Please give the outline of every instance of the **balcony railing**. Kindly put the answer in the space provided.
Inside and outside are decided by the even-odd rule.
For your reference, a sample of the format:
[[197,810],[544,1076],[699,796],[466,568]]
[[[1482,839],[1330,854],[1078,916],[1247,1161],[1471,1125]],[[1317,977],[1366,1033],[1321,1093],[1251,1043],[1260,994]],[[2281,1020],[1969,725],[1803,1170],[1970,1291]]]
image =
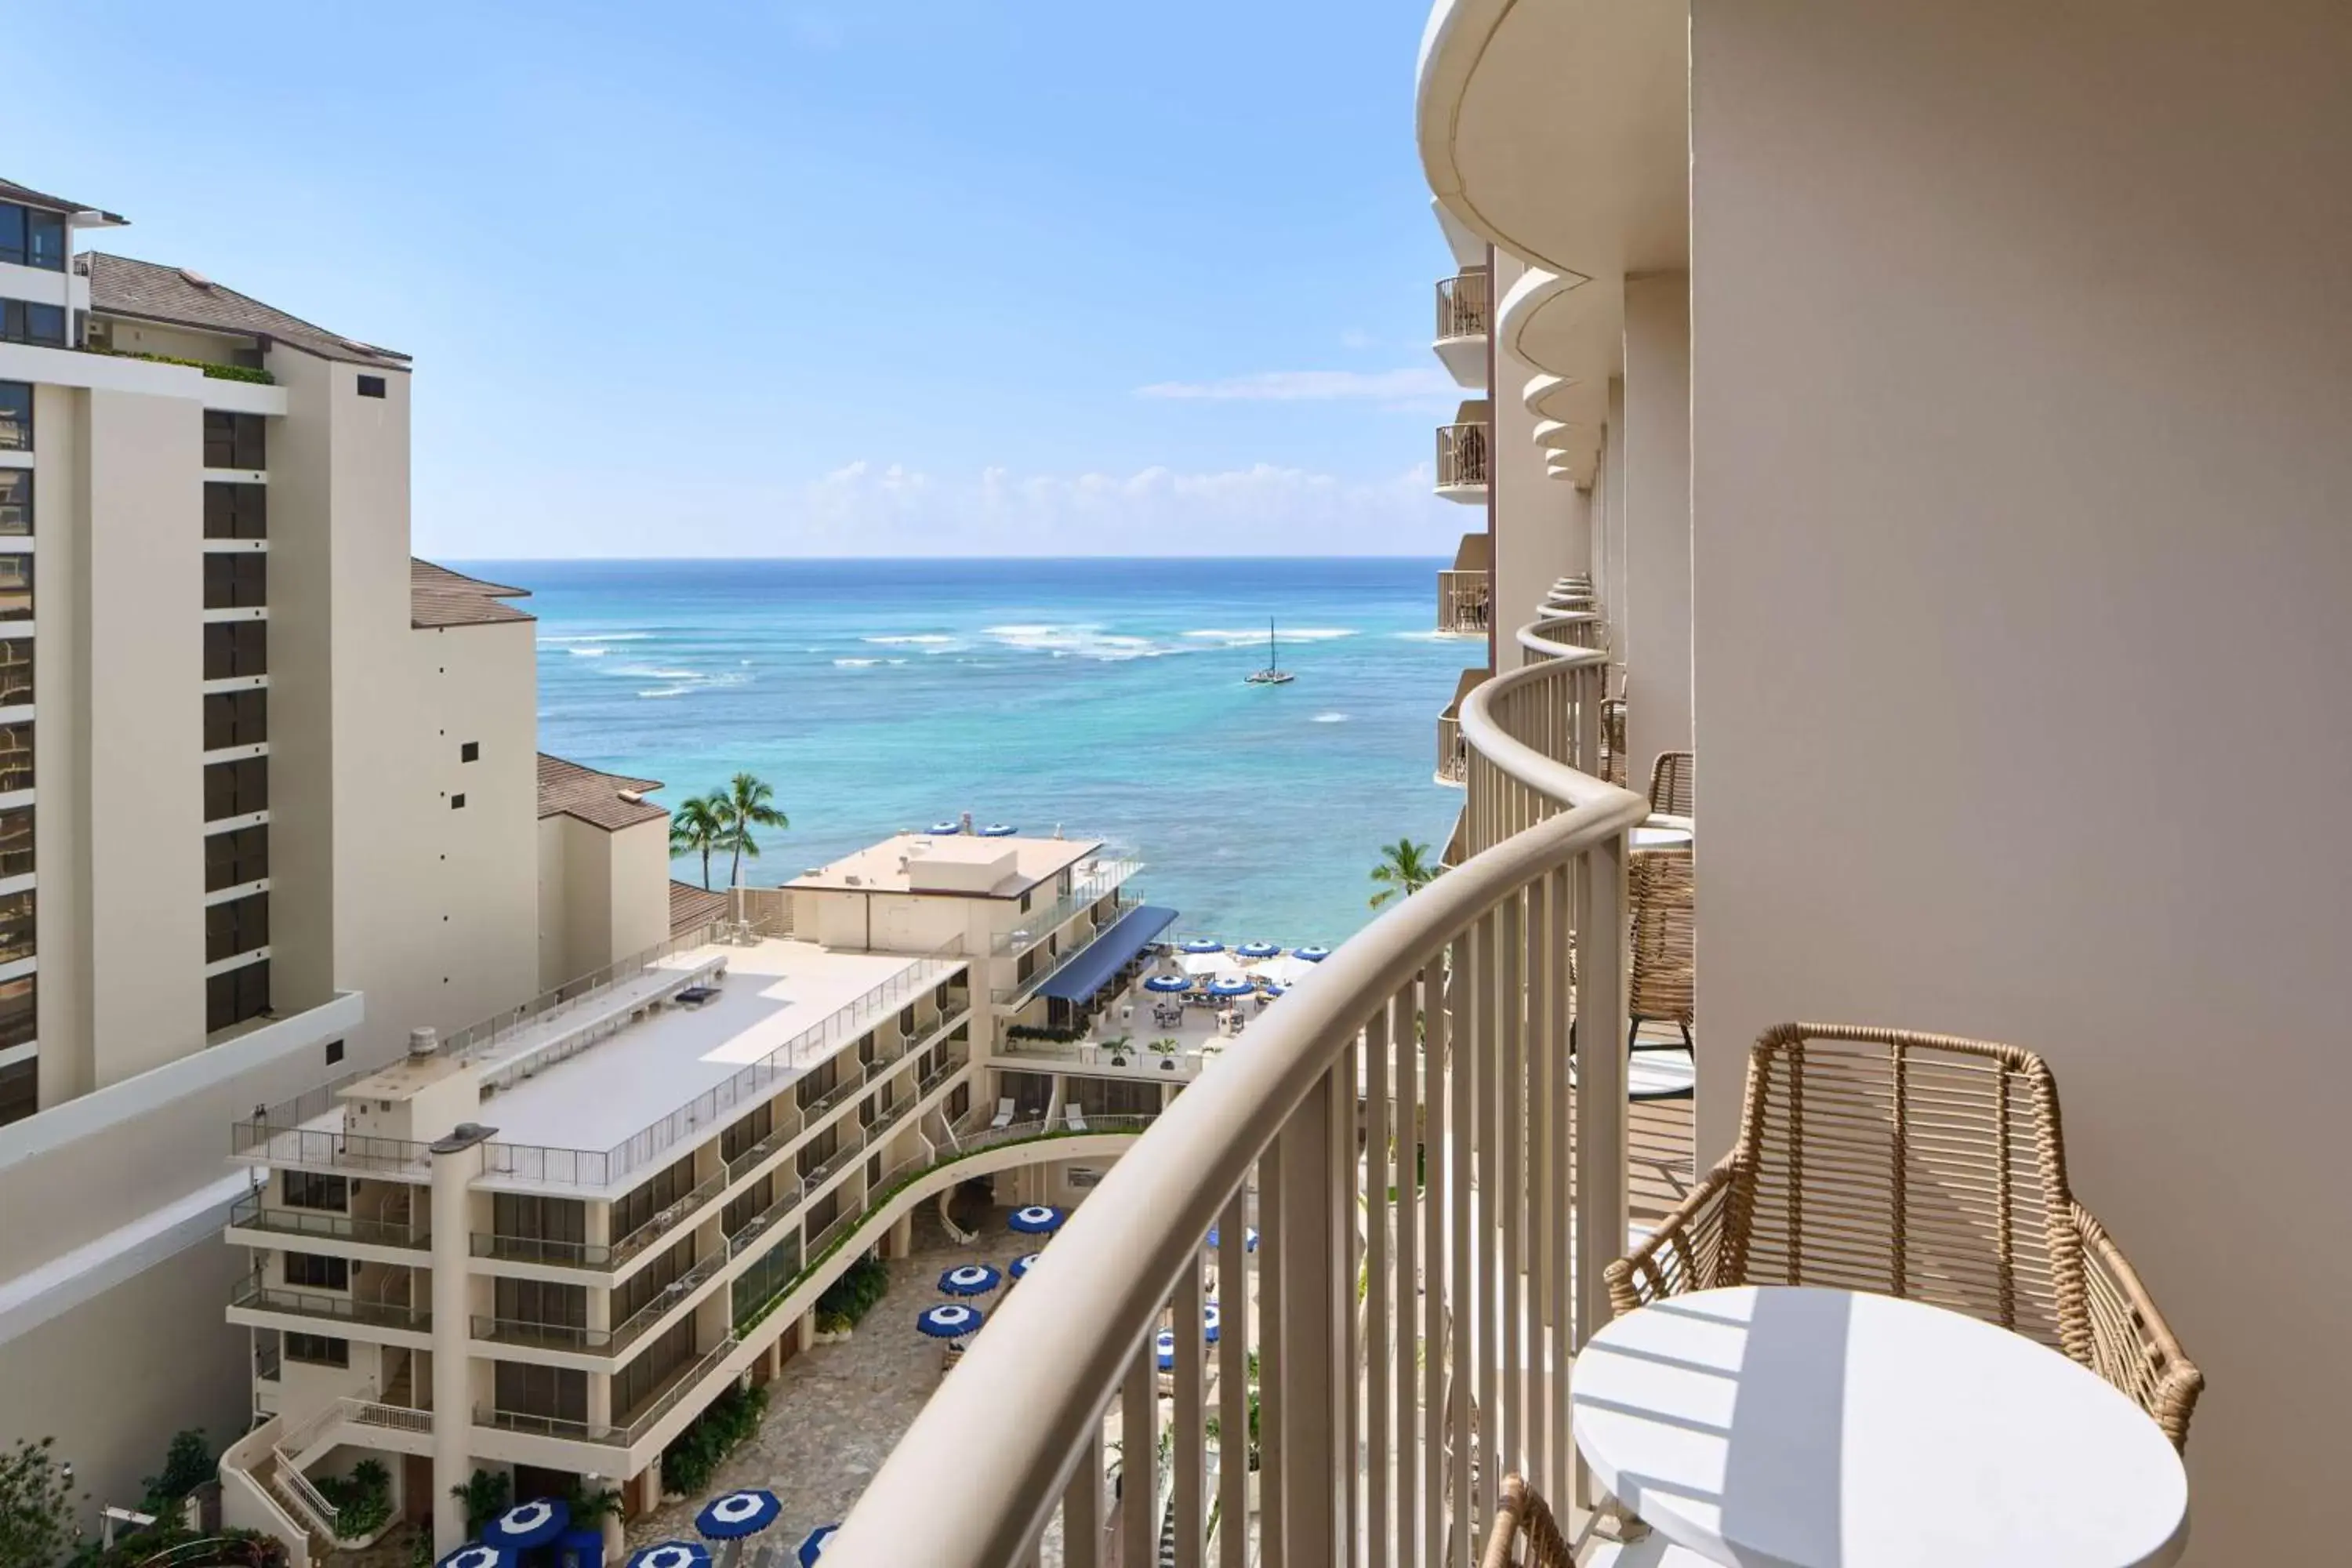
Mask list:
[[232,1294],[231,1307],[423,1333],[430,1331],[432,1317],[429,1309],[414,1307],[404,1303],[300,1290],[267,1285],[255,1277],[238,1283]]
[[1436,282],[1436,313],[1434,337],[1437,341],[1486,336],[1489,321],[1490,281],[1488,273],[1482,268],[1465,272]]
[[[1489,679],[1464,699],[1466,861],[1383,914],[1324,963],[1315,982],[1251,1025],[1250,1043],[1192,1086],[1093,1192],[924,1408],[827,1548],[832,1568],[923,1561],[1003,1568],[1029,1562],[1057,1514],[1069,1568],[1094,1568],[1115,1526],[1122,1563],[1156,1563],[1171,1537],[1178,1563],[1377,1563],[1437,1564],[1475,1561],[1504,1477],[1516,1470],[1555,1497],[1573,1496],[1565,1375],[1573,1352],[1609,1316],[1603,1268],[1624,1249],[1627,1199],[1625,1069],[1621,1049],[1579,1052],[1571,1095],[1570,1017],[1588,1042],[1622,1039],[1626,837],[1647,804],[1579,770],[1596,757],[1604,658],[1582,650]],[[1129,1465],[1116,1500],[1106,1484],[1105,1417],[1118,1409],[1125,1454],[1159,1450],[1165,1388],[1172,1393],[1165,1467]],[[1219,1436],[1259,1429],[1264,1511],[1250,1508],[1248,1465],[1213,1462]],[[1218,1343],[1204,1345],[1202,1235],[1220,1226],[1217,1295],[1227,1306]],[[1154,1338],[1173,1330],[1174,1372],[1158,1373]],[[1253,1203],[1264,1245],[1244,1250]]]
[[[996,934],[992,942],[992,954],[1002,956],[1021,952],[1046,938],[1064,924],[1101,901],[1141,868],[1139,860],[1122,859],[1102,862],[1097,870],[1074,884],[1073,891],[1044,909],[1028,911],[1015,929]],[[1117,905],[1120,910],[1135,907],[1139,900],[1122,897]]]
[[1436,486],[1440,490],[1486,486],[1490,480],[1491,433],[1485,422],[1439,426],[1436,434]]
[[675,1279],[620,1324],[606,1330],[476,1315],[470,1321],[474,1340],[545,1349],[579,1351],[604,1356],[618,1356],[683,1304],[694,1289],[715,1275],[730,1255],[718,1249]]
[[469,1237],[472,1257],[520,1263],[605,1271],[614,1267],[614,1252],[611,1247],[577,1241],[474,1233]]
[[429,1227],[425,1220],[383,1220],[335,1212],[268,1206],[257,1193],[238,1200],[232,1207],[229,1223],[231,1227],[312,1239],[337,1240],[367,1245],[421,1249],[430,1246]]
[[1467,751],[1461,739],[1458,717],[1451,713],[1441,715],[1437,721],[1435,779],[1442,783],[1459,785],[1465,782],[1467,770]]
[[656,1424],[707,1378],[740,1342],[730,1334],[675,1375],[663,1390],[624,1426],[597,1426],[555,1417],[480,1408],[476,1411],[476,1424],[529,1435],[544,1436],[625,1448],[649,1434]]
[[1438,574],[1438,631],[1452,634],[1483,633],[1488,629],[1491,612],[1491,575],[1485,570],[1441,570]]

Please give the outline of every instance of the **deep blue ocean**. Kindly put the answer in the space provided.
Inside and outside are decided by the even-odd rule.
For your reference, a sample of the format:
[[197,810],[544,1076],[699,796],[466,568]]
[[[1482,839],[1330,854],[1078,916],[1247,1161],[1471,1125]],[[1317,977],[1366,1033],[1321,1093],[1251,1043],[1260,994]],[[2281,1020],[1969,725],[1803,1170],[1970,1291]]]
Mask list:
[[[664,804],[717,787],[739,769],[770,780],[792,826],[767,834],[746,881],[772,885],[892,832],[956,816],[1106,837],[1148,862],[1136,888],[1183,913],[1177,928],[1237,940],[1337,942],[1364,923],[1378,847],[1405,835],[1442,850],[1462,795],[1432,782],[1434,721],[1464,665],[1484,661],[1482,645],[1433,636],[1435,559],[1248,560],[556,561],[454,563],[457,569],[534,590],[523,605],[538,615],[541,742],[544,750],[604,769],[665,780]],[[1276,618],[1292,685],[1253,689],[1242,678],[1265,663],[1267,617]]]

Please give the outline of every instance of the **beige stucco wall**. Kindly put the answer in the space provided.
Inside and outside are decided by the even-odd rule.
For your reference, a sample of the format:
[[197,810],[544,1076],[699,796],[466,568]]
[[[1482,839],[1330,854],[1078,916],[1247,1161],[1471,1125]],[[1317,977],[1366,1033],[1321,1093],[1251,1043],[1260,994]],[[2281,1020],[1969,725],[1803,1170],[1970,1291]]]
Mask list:
[[1672,272],[1626,280],[1622,473],[1624,484],[1624,634],[1619,648],[1626,668],[1629,785],[1643,790],[1657,753],[1692,748],[1692,621],[1690,542],[1690,417],[1688,275]]
[[[1497,669],[1517,668],[1521,659],[1514,640],[1517,630],[1533,621],[1546,593],[1559,577],[1580,566],[1583,544],[1571,518],[1580,513],[1573,487],[1547,474],[1548,452],[1534,443],[1535,415],[1526,406],[1522,391],[1536,368],[1498,344],[1495,348],[1495,393],[1492,398],[1495,542],[1494,641]],[[1499,300],[1527,270],[1523,263],[1498,254],[1496,264],[1496,298]]]
[[86,794],[89,760],[88,637],[89,576],[85,415],[86,391],[42,384],[35,389],[37,531],[35,574],[37,752],[36,849],[39,1104],[49,1106],[95,1088],[96,1062],[91,1033],[95,957],[89,942],[89,822]]
[[667,937],[669,863],[667,818],[646,821],[608,835],[612,862],[608,963],[663,942]]
[[1762,1026],[1795,1016],[1865,1020],[2003,1038],[2047,1055],[2060,1078],[2076,1190],[2111,1225],[2211,1382],[2189,1445],[2199,1563],[2340,1561],[2333,1510],[2352,1373],[2340,1324],[2352,1278],[2339,1153],[2352,1098],[2341,975],[2352,919],[2352,728],[2342,721],[2352,664],[2351,448],[2341,427],[2351,375],[2352,11],[2314,0],[2210,7],[2173,0],[1909,7],[1865,0],[1695,0],[1694,12],[1696,717],[1705,766],[1699,919],[1702,1161],[1730,1141],[1742,1048]]

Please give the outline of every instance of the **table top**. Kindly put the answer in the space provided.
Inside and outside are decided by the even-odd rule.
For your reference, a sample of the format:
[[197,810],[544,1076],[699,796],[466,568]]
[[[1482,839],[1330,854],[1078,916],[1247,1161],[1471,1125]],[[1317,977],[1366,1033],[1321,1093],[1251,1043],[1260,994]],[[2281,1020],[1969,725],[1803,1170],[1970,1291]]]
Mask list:
[[1736,1568],[2168,1568],[2186,1551],[2188,1484],[2180,1459],[2154,1421],[2124,1394],[2066,1357],[2025,1338],[1954,1312],[1886,1297],[1827,1289],[1733,1288],[1671,1298],[1610,1322],[1578,1357],[1570,1389],[1575,1438],[1601,1484],[1668,1540]]
[[1634,826],[1629,832],[1629,846],[1635,852],[1690,846],[1694,843],[1695,836],[1691,828],[1651,823]]

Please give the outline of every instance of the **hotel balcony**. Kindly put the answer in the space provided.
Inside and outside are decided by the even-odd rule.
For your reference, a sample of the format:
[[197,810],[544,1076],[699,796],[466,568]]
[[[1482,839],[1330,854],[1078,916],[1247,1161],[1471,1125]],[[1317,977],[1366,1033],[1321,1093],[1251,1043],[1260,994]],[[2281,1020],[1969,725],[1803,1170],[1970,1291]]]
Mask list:
[[1435,288],[1436,315],[1433,348],[1458,385],[1481,391],[1486,387],[1489,330],[1492,322],[1490,277],[1485,268],[1477,266],[1438,282]]
[[1464,699],[1493,675],[1491,669],[1484,667],[1463,669],[1458,675],[1455,693],[1437,720],[1435,783],[1458,787],[1466,782],[1469,752],[1461,732],[1460,715]]
[[1435,467],[1435,493],[1441,498],[1466,504],[1486,504],[1491,478],[1492,433],[1489,405],[1484,399],[1463,402],[1454,422],[1439,426],[1436,433]]
[[1492,602],[1492,536],[1483,531],[1462,535],[1452,567],[1438,574],[1437,618],[1436,630],[1447,636],[1485,636],[1489,629]]

